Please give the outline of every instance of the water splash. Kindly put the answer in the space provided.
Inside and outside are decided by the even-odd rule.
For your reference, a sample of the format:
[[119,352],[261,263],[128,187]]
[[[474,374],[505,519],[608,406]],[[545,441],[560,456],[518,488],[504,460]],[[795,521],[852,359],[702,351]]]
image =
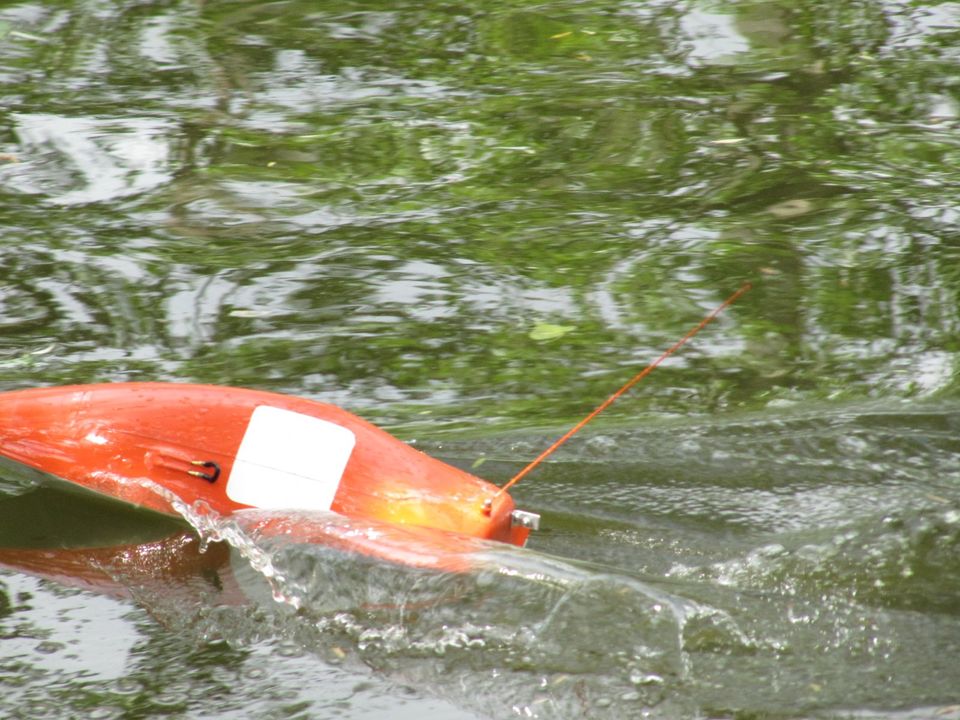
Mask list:
[[173,492],[147,478],[124,478],[113,476],[114,482],[129,483],[147,489],[161,498],[198,533],[200,541],[200,552],[205,552],[211,543],[224,542],[239,552],[254,570],[266,580],[272,590],[273,600],[288,605],[296,610],[301,607],[302,601],[296,589],[273,564],[271,556],[240,528],[234,518],[222,516],[205,501],[199,499],[190,505]]
[[[241,584],[246,601],[235,608],[183,602],[183,595],[168,586],[162,591],[139,581],[130,565],[113,569],[114,577],[134,589],[136,598],[169,626],[246,645],[266,635],[285,638],[323,658],[341,661],[343,655],[400,679],[495,716],[508,709],[524,717],[563,717],[588,711],[593,717],[620,717],[626,708],[653,708],[671,696],[674,687],[690,680],[689,646],[704,646],[702,625],[712,623],[720,643],[740,635],[731,619],[710,621],[725,613],[624,574],[490,543],[474,554],[474,570],[467,573],[441,572],[399,566],[279,532],[263,533],[282,515],[274,511],[245,510],[223,518],[203,502],[187,504],[175,494],[145,478],[128,480],[158,495],[199,534],[201,552],[210,552],[216,543],[228,543],[244,561],[243,567],[231,564],[232,580]],[[314,536],[335,539],[347,533],[375,537],[387,529],[329,513],[292,513],[297,524],[310,523]],[[271,591],[269,599],[257,593],[255,581],[266,582]],[[457,678],[458,691],[449,689],[450,677]],[[280,605],[295,609],[294,615],[278,611]]]

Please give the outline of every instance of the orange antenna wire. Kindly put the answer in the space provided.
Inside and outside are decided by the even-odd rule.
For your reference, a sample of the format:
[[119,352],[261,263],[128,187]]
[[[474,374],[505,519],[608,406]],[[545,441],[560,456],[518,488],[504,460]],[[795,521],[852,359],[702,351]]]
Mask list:
[[720,314],[725,309],[753,287],[750,282],[746,282],[735,292],[707,315],[694,327],[661,355],[638,373],[562,436],[519,472],[498,491],[497,496],[504,493],[530,472],[569,439],[631,388],[651,372],[668,357],[676,351]]

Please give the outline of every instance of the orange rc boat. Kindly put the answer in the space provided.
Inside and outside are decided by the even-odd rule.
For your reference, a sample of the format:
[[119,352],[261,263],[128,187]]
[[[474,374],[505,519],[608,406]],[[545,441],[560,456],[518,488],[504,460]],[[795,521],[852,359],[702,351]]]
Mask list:
[[[121,501],[170,515],[186,514],[193,507],[225,517],[246,507],[289,512],[258,531],[282,533],[304,541],[328,542],[403,564],[451,569],[451,559],[478,547],[477,538],[523,545],[539,516],[516,510],[510,496],[487,482],[418,451],[371,424],[338,407],[306,399],[254,390],[202,385],[151,383],[119,383],[30,389],[0,394],[0,471],[20,472],[31,469]],[[374,532],[338,531],[336,522],[326,523],[318,533],[316,523],[289,521],[297,511],[327,511],[376,526]]]

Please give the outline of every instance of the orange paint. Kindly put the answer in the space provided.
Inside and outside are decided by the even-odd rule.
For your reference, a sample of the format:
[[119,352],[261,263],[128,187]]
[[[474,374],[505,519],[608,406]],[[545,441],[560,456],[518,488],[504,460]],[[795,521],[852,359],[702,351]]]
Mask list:
[[[349,518],[417,529],[418,538],[429,531],[438,557],[447,551],[456,557],[474,546],[477,538],[523,545],[529,531],[512,525],[513,500],[490,483],[420,452],[345,410],[310,400],[254,390],[188,384],[124,383],[33,389],[0,394],[0,456],[102,494],[163,513],[175,514],[168,501],[142,482],[143,478],[164,487],[190,506],[200,500],[223,517],[248,506],[280,510],[327,509]],[[419,559],[412,562],[400,539],[383,545],[345,533],[336,544],[403,564],[443,565],[428,553],[414,553]],[[297,531],[307,539],[312,535],[306,523]]]

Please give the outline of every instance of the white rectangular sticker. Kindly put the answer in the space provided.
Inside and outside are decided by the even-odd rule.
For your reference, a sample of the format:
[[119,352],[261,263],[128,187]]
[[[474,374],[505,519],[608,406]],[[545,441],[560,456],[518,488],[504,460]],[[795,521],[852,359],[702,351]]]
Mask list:
[[270,406],[258,406],[253,412],[237,453],[226,487],[227,496],[235,502],[263,509],[290,509],[329,510],[355,443],[353,431],[322,419]]

